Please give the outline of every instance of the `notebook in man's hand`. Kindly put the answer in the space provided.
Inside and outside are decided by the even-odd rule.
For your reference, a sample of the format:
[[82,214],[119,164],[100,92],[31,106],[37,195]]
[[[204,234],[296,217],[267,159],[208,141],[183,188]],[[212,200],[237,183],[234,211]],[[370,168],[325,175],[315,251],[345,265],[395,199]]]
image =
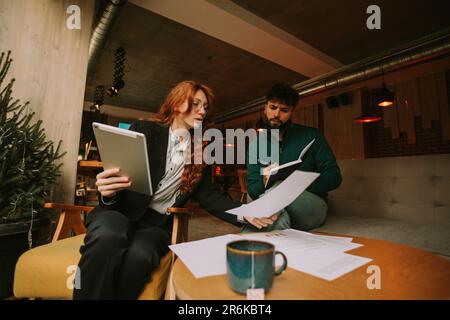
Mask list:
[[279,180],[283,180],[287,178],[294,170],[295,172],[295,165],[302,163],[302,159],[313,143],[314,143],[315,139],[313,139],[302,151],[300,154],[298,159],[284,164],[273,168],[269,171],[269,177],[266,182],[265,187],[266,188],[270,187],[275,181]]

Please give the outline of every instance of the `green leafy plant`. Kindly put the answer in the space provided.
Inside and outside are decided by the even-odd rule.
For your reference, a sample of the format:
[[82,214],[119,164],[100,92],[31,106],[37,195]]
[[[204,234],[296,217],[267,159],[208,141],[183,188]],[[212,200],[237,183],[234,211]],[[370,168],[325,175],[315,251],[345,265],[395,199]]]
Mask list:
[[60,153],[61,140],[54,148],[54,143],[46,139],[45,131],[42,127],[42,120],[33,121],[34,112],[30,112],[29,103],[21,104],[19,100],[13,100],[12,95],[13,79],[4,87],[2,86],[12,62],[10,50],[7,54],[2,53],[0,59],[0,224],[23,221],[32,221],[44,213],[43,209],[44,203],[52,185],[61,174],[60,168],[63,163],[56,163],[65,153]]

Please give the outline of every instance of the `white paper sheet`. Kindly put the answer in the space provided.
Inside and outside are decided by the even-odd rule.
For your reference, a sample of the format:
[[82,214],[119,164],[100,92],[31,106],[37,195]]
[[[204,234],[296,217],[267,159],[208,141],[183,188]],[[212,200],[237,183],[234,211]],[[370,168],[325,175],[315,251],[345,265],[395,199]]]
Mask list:
[[308,236],[312,236],[318,239],[324,240],[327,241],[333,241],[348,242],[352,242],[353,238],[352,237],[334,236],[325,235],[313,233],[306,232],[293,229],[289,229],[290,231],[288,232],[293,232],[299,234],[303,234]]
[[372,259],[335,251],[328,251],[324,250],[320,251],[303,251],[293,248],[281,250],[287,257],[289,267],[296,270],[312,275],[325,280],[332,281],[372,261]]
[[245,239],[250,239],[269,242],[273,244],[277,250],[281,250],[291,248],[295,248],[304,251],[317,251],[324,250],[341,252],[345,252],[362,246],[363,245],[347,241],[340,241],[329,238],[323,238],[307,232],[304,232],[293,229],[287,229],[285,230],[281,230],[262,233],[242,234],[239,236]]
[[227,235],[189,242],[168,246],[183,262],[196,278],[211,276],[216,275],[226,274],[226,244],[235,240],[242,240],[242,238],[237,235],[232,235]]
[[[355,256],[343,252],[362,246],[361,244],[350,242],[348,238],[337,240],[330,236],[317,235],[292,229],[285,230],[251,234],[227,235],[173,245],[169,247],[183,262],[196,278],[226,274],[226,244],[232,241],[245,239],[265,241],[274,244],[276,250],[284,253],[288,260],[288,267],[301,271],[326,280],[331,281],[371,261],[371,259]],[[280,264],[277,258],[276,266]]]
[[352,242],[354,238],[350,237],[332,236],[325,235],[313,234],[312,235],[320,239],[324,240],[337,241],[348,242]]
[[272,190],[266,194],[250,203],[228,211],[226,212],[240,216],[268,217],[284,208],[290,204],[315,180],[319,175],[318,173],[310,172],[297,171],[295,171],[287,178]]

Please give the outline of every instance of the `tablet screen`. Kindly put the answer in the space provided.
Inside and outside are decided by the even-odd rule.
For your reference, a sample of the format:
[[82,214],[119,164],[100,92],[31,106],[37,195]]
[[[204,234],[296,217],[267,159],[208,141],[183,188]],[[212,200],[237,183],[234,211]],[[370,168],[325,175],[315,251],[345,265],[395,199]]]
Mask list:
[[148,195],[152,195],[151,179],[146,139],[144,134],[103,124],[93,122],[93,128],[104,169],[120,168],[120,175],[131,177],[132,184],[130,190]]

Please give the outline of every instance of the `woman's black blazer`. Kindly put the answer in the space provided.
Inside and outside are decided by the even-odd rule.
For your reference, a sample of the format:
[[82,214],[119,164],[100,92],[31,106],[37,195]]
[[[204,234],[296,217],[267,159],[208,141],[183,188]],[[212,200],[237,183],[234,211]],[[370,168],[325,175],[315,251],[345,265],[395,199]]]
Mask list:
[[[240,203],[234,201],[219,193],[211,182],[211,166],[206,166],[203,172],[202,178],[192,189],[189,193],[181,194],[177,197],[175,202],[174,207],[183,207],[191,197],[198,201],[199,205],[207,211],[221,219],[238,226],[243,225],[238,221],[236,216],[225,212],[230,209],[240,206]],[[150,166],[152,189],[156,190],[158,184],[164,175],[165,171],[168,142],[169,126],[159,124],[159,123],[147,121],[137,121],[132,124],[130,130],[145,134],[147,142],[147,147]],[[109,206],[104,204],[100,201],[101,207],[117,210],[127,216],[131,222],[140,220],[145,213],[149,210],[149,203],[153,197],[128,190],[121,190],[117,195],[115,204]]]

